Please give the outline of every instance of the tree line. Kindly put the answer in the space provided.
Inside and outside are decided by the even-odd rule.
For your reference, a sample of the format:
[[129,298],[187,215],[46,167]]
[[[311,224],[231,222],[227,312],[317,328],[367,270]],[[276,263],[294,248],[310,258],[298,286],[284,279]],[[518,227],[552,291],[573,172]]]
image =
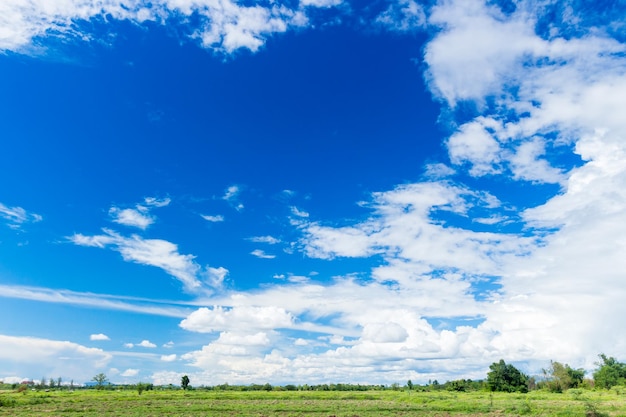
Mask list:
[[[600,354],[596,369],[589,378],[585,378],[586,371],[581,368],[575,369],[566,364],[552,360],[549,367],[542,370],[542,376],[528,376],[512,365],[502,360],[491,364],[485,380],[460,379],[439,383],[436,379],[423,385],[415,384],[410,380],[403,386],[397,383],[389,385],[368,385],[343,383],[294,385],[274,386],[268,383],[264,384],[236,385],[223,384],[211,386],[192,387],[190,379],[186,374],[181,379],[180,388],[170,384],[157,389],[179,389],[188,390],[197,389],[221,391],[342,391],[393,390],[426,391],[440,390],[457,391],[473,391],[484,390],[506,392],[526,392],[537,389],[542,389],[558,393],[573,388],[591,388],[610,389],[616,386],[626,386],[626,364],[604,354]],[[140,382],[136,384],[124,385],[112,385],[104,373],[100,373],[92,378],[91,388],[99,389],[118,388],[136,389],[139,394],[156,388],[153,384]],[[11,384],[12,389],[24,390],[28,388],[39,389],[77,389],[73,381],[63,386],[61,378],[47,380],[43,376],[38,384],[27,380],[19,384]],[[8,385],[0,382],[3,387]]]

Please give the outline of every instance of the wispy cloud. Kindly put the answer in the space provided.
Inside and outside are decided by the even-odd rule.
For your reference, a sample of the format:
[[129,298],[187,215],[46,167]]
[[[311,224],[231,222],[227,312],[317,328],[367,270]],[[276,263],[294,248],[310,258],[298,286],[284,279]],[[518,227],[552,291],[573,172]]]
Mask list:
[[225,220],[223,215],[201,215],[202,218],[207,221],[210,222],[216,223],[217,222],[222,222]]
[[241,193],[241,188],[236,185],[232,185],[227,188],[223,196],[222,195],[222,200],[227,202],[234,208],[238,211],[244,210],[244,205],[239,201],[239,197]]
[[38,214],[29,212],[24,209],[25,208],[14,206],[16,207],[10,207],[0,203],[0,218],[4,219],[9,227],[13,229],[17,229],[21,228],[23,224],[28,223],[35,223],[43,220],[42,216]]
[[377,16],[375,20],[376,23],[382,25],[388,29],[394,31],[403,32],[423,30],[426,25],[426,14],[422,5],[414,0],[401,0],[391,3],[385,11]]
[[150,210],[155,207],[164,207],[170,204],[171,200],[169,198],[159,199],[152,197],[144,198],[144,204],[138,204],[133,208],[126,208],[124,209],[114,206],[109,209],[109,214],[112,218],[113,222],[127,226],[137,227],[144,230],[154,223],[155,217],[150,214]]
[[278,239],[272,236],[266,235],[268,236],[258,236],[247,238],[249,241],[257,243],[265,243],[270,245],[274,245],[280,243],[280,239]]
[[309,217],[309,213],[294,206],[293,205],[290,209],[292,214],[297,217],[302,218],[307,218]]
[[256,249],[252,251],[251,254],[252,255],[258,258],[265,259],[274,259],[276,256],[272,254],[268,254],[262,250],[258,249]]
[[86,293],[60,289],[12,285],[0,285],[0,297],[30,300],[44,302],[65,304],[92,308],[116,310],[169,317],[177,317],[179,318],[187,316],[190,312],[189,307],[181,307],[182,302],[178,304],[171,302],[130,297],[102,294]]
[[91,236],[76,234],[67,238],[76,245],[104,248],[109,247],[119,252],[126,261],[158,267],[181,282],[186,290],[192,292],[197,292],[205,288],[199,277],[203,269],[194,260],[194,256],[180,254],[176,244],[161,239],[145,239],[137,235],[125,237],[109,229],[103,229],[104,234]]

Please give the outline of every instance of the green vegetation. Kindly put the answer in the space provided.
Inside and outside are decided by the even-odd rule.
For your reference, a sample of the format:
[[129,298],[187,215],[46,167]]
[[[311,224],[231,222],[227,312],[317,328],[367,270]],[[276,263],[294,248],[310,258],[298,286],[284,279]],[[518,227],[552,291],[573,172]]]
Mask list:
[[503,360],[492,364],[485,380],[458,379],[441,384],[436,380],[424,385],[415,384],[410,380],[403,386],[397,383],[387,385],[334,384],[273,386],[269,384],[199,386],[192,388],[188,375],[182,376],[180,387],[172,385],[160,386],[142,382],[132,385],[112,385],[104,373],[94,376],[89,387],[77,388],[73,382],[63,384],[62,378],[9,384],[0,383],[0,416],[72,415],[89,416],[205,416],[305,417],[444,416],[512,416],[609,417],[626,416],[626,365],[601,353],[593,379],[585,379],[585,371],[553,360],[537,381]]
[[530,416],[591,417],[626,416],[626,398],[614,390],[608,391],[577,390],[571,395],[567,393],[560,394],[543,391],[535,391],[525,394],[482,391],[466,392],[441,390],[417,392],[413,390],[327,391],[263,391],[240,391],[164,389],[157,387],[140,395],[132,390],[98,390],[94,389],[73,391],[66,390],[45,392],[35,391],[15,392],[0,392],[0,416],[117,416],[195,416],[216,417],[221,416],[289,417],[293,416],[322,417],[435,416]]
[[497,363],[493,363],[490,367],[490,371],[487,375],[487,385],[491,391],[514,392],[528,392],[528,382],[529,378],[512,365],[506,364],[504,360],[501,360]]

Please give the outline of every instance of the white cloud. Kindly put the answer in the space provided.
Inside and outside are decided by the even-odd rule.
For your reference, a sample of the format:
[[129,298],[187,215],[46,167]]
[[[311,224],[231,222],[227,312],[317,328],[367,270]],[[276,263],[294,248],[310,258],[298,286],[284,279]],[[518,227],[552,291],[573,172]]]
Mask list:
[[124,343],[124,345],[122,345],[126,348],[131,349],[135,346],[134,345],[133,343]]
[[269,236],[261,236],[251,237],[246,240],[248,240],[257,243],[266,243],[272,245],[273,245],[277,244],[281,242],[280,240],[272,236],[267,235]]
[[93,341],[109,341],[110,339],[107,335],[100,333],[98,334],[91,334],[90,336],[90,340]]
[[164,207],[168,206],[171,202],[171,199],[168,197],[160,199],[155,197],[146,197],[144,200],[145,205],[152,207]]
[[201,217],[207,221],[215,223],[218,222],[222,222],[225,220],[223,215],[201,215]]
[[205,280],[211,287],[215,288],[219,288],[223,286],[225,280],[229,273],[229,272],[226,268],[220,267],[216,268],[207,266],[203,274],[205,276]]
[[236,198],[237,198],[241,191],[239,187],[235,185],[231,186],[229,186],[226,190],[224,195],[222,199],[227,201],[231,201]]
[[[266,39],[276,33],[281,33],[293,28],[304,27],[309,24],[306,13],[307,9],[314,7],[330,7],[340,3],[336,0],[315,0],[306,2],[293,9],[277,3],[266,5],[241,5],[231,0],[225,0],[217,2],[202,0],[198,1],[186,0],[157,0],[148,4],[140,0],[103,1],[81,0],[66,2],[50,2],[46,0],[32,0],[27,7],[21,0],[4,0],[0,6],[0,50],[27,53],[41,53],[42,45],[46,45],[46,37],[56,37],[66,40],[70,38],[85,41],[91,40],[92,34],[81,31],[78,23],[103,18],[107,21],[118,20],[127,20],[139,25],[147,21],[170,25],[183,24],[191,26],[188,31],[193,39],[197,39],[204,47],[230,54],[241,47],[255,52],[265,43]],[[195,16],[197,23],[190,25],[190,16]]]
[[112,218],[113,222],[127,226],[136,227],[144,230],[154,223],[155,217],[149,213],[152,207],[158,208],[168,206],[172,200],[168,198],[160,199],[153,197],[146,197],[143,204],[138,204],[133,208],[126,208],[124,209],[114,206],[109,209],[109,214]]
[[295,216],[302,218],[307,218],[309,217],[309,213],[305,211],[301,210],[294,206],[292,206],[291,209],[291,213]]
[[135,345],[147,348],[154,348],[158,347],[153,343],[148,340],[143,340],[139,343]]
[[134,299],[132,297],[116,296],[105,294],[84,293],[66,290],[35,287],[7,285],[0,285],[0,297],[22,299],[43,302],[58,303],[104,309],[133,312],[168,317],[177,317],[181,318],[187,316],[189,312],[188,308],[183,308],[176,306],[167,306],[162,300]]
[[259,249],[254,249],[250,254],[258,258],[265,259],[273,259],[277,256],[274,255],[265,253],[264,251]]
[[227,188],[224,195],[222,196],[222,200],[228,202],[235,210],[240,211],[244,209],[244,205],[239,201],[239,197],[241,193],[241,189],[238,185],[234,185]]
[[141,264],[153,266],[160,268],[180,281],[188,292],[198,292],[204,288],[198,276],[201,272],[201,268],[194,260],[194,255],[183,255],[179,253],[177,245],[161,239],[144,239],[137,235],[125,237],[109,229],[104,229],[104,235],[87,236],[80,234],[75,234],[68,239],[77,245],[103,248],[111,247],[122,255],[124,260]]
[[151,225],[153,224],[155,220],[153,216],[147,215],[136,209],[122,209],[115,207],[110,207],[109,214],[112,218],[113,222],[127,226],[137,227],[143,230],[147,229]]
[[127,377],[134,377],[138,375],[140,370],[136,369],[128,368],[130,369],[127,369],[120,374],[120,376]]
[[469,173],[474,176],[480,176],[488,174],[496,174],[500,172],[499,166],[501,162],[501,147],[497,140],[488,131],[484,123],[489,121],[480,119],[482,120],[465,124],[453,135],[448,139],[447,146],[451,162],[458,165],[467,162],[471,165]]
[[300,0],[300,5],[306,7],[311,6],[323,8],[333,7],[342,4],[343,0]]
[[376,23],[381,24],[391,30],[400,32],[415,31],[419,29],[423,29],[426,23],[426,14],[422,5],[413,0],[400,0],[393,3],[382,13],[375,19]]
[[521,13],[507,19],[497,6],[486,6],[482,0],[453,0],[439,3],[432,9],[428,20],[429,24],[441,28],[441,32],[427,44],[425,55],[431,89],[453,106],[460,100],[476,100],[481,104],[487,95],[499,91],[507,80],[513,68],[523,63],[526,57],[540,54],[546,50],[546,43],[535,35],[530,16]]
[[35,223],[40,221],[44,218],[40,215],[26,211],[23,207],[10,207],[0,203],[0,218],[6,220],[9,227],[13,229],[19,229],[23,224],[28,223]]
[[6,335],[0,335],[0,366],[5,373],[18,372],[33,375],[51,375],[60,376],[65,379],[78,378],[89,380],[112,360],[112,355],[100,349],[86,347],[72,342],[31,337],[21,337]]
[[177,357],[177,355],[175,354],[172,354],[168,355],[163,355],[160,357],[161,361],[167,362],[171,362],[176,361]]
[[204,307],[197,310],[192,313],[185,319],[181,321],[180,326],[185,329],[196,332],[205,333],[228,330],[232,328],[237,329],[266,329],[285,328],[292,327],[295,317],[283,308],[268,306],[259,307],[251,306],[241,306],[230,308],[225,308],[220,306],[216,306],[211,309]]
[[170,341],[164,344],[163,345],[164,348],[171,348],[175,345],[173,341]]
[[425,166],[424,172],[424,176],[428,179],[433,180],[437,180],[444,179],[453,175],[457,172],[450,167],[442,163],[432,163]]

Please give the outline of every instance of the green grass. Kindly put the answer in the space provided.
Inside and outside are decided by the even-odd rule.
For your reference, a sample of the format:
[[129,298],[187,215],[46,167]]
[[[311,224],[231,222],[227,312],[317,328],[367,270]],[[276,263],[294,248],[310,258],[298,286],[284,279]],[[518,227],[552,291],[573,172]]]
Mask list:
[[369,391],[361,392],[285,391],[279,392],[155,391],[147,391],[140,395],[135,391],[84,391],[32,392],[19,393],[7,391],[0,392],[0,416],[136,416],[149,417],[164,416],[289,417],[322,417],[443,416],[532,416],[589,417],[626,416],[626,394],[610,391],[574,391],[562,394],[554,394],[538,391],[527,394],[514,394],[479,392],[467,393],[446,392]]

